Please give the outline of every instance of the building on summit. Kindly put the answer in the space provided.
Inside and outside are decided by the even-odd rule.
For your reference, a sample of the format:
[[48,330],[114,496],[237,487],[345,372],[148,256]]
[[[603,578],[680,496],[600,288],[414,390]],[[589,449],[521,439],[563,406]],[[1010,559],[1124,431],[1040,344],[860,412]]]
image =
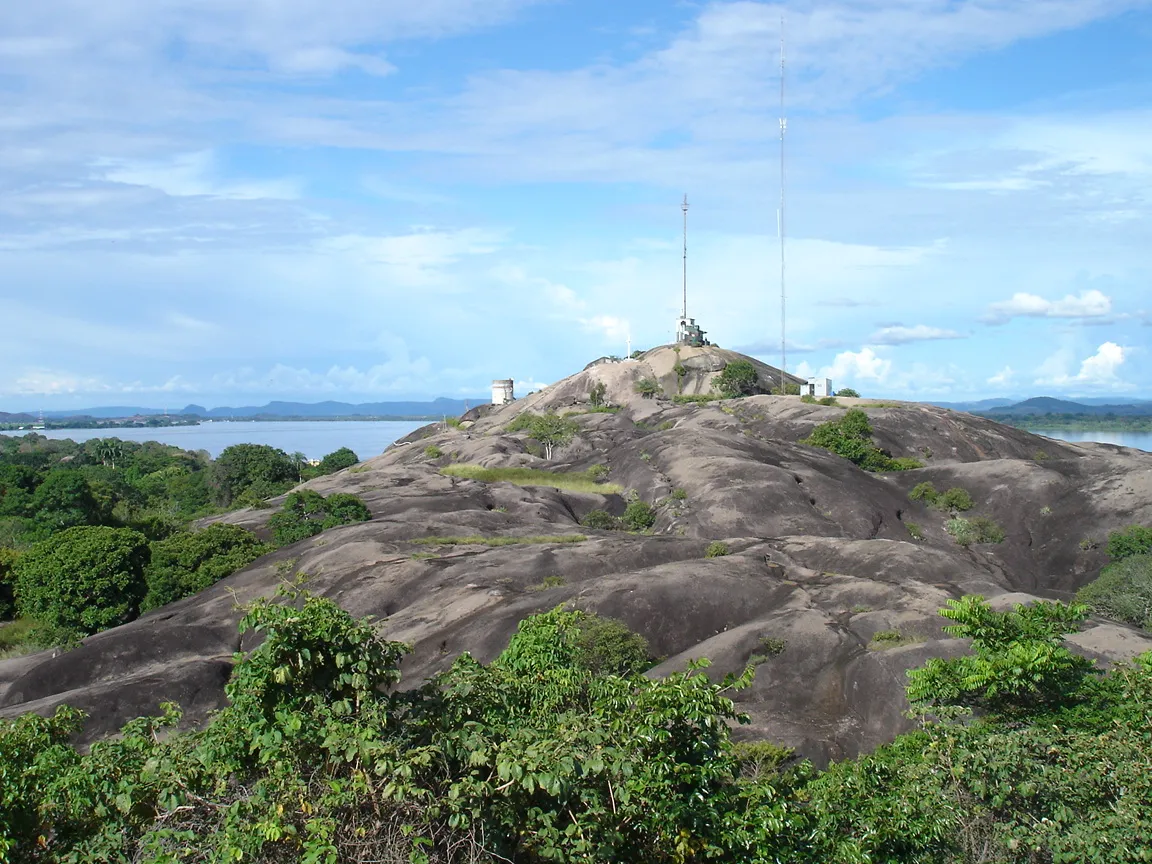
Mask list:
[[492,382],[492,405],[496,406],[500,406],[508,404],[514,401],[514,381],[511,379],[497,379]]

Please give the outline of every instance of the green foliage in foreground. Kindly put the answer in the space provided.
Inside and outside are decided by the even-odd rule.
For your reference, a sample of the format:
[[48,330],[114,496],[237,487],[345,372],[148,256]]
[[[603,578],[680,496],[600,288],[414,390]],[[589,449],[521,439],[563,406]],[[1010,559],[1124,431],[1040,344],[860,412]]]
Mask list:
[[94,633],[129,621],[136,617],[146,592],[145,569],[149,559],[149,546],[146,536],[130,529],[99,526],[76,526],[36,544],[19,558],[14,567],[17,607],[22,616],[31,618],[43,625],[46,636],[65,640]]
[[895,459],[875,446],[872,441],[872,426],[866,413],[858,408],[847,410],[842,418],[815,426],[809,437],[802,439],[801,443],[826,449],[850,461],[865,470],[874,472],[911,470],[924,467],[920,461],[907,457]]
[[334,473],[357,464],[360,460],[355,452],[346,446],[324,456],[317,467],[317,474],[324,475]]
[[1111,532],[1108,537],[1107,552],[1111,560],[1120,561],[1131,556],[1152,554],[1152,527],[1134,525],[1127,528]]
[[606,475],[601,466],[594,466],[586,472],[565,472],[516,467],[490,468],[472,464],[457,464],[444,467],[440,472],[444,475],[487,482],[509,482],[522,486],[545,486],[568,491],[606,494],[617,494],[623,491],[623,486],[602,482]]
[[[405,645],[381,640],[370,620],[354,620],[329,601],[288,588],[285,602],[264,599],[250,606],[240,626],[264,635],[257,648],[239,657],[226,691],[231,702],[200,732],[162,734],[178,720],[178,710],[131,722],[116,736],[82,753],[68,742],[83,718],[64,706],[53,716],[0,720],[0,862],[308,862],[644,862],[648,864],[944,864],[1131,863],[1152,861],[1147,839],[1152,830],[1152,654],[1099,675],[1060,649],[1060,634],[1075,628],[1082,610],[1052,604],[995,614],[977,597],[950,605],[957,634],[973,638],[974,653],[911,673],[910,697],[941,717],[873,753],[819,772],[806,762],[787,767],[791,753],[766,742],[731,743],[730,724],[745,722],[726,693],[748,686],[754,671],[715,684],[694,664],[685,672],[654,680],[637,675],[642,647],[621,626],[561,608],[526,619],[501,656],[484,666],[466,654],[421,689],[396,692]],[[974,719],[959,706],[974,704],[986,712]]]
[[651,505],[641,500],[634,500],[628,504],[621,519],[622,524],[630,531],[643,531],[653,527],[657,519],[657,513]]
[[325,497],[310,489],[303,489],[287,496],[280,511],[269,518],[268,525],[276,545],[285,546],[313,536],[331,528],[353,523],[367,521],[371,518],[371,513],[361,499],[352,494],[336,493]]
[[1095,613],[1120,622],[1152,631],[1152,555],[1134,555],[1123,559],[1104,568],[1097,579],[1077,591],[1077,600],[1086,605]]
[[150,562],[146,570],[147,594],[141,606],[142,611],[153,609],[195,594],[273,550],[272,546],[260,542],[254,534],[236,525],[217,523],[195,532],[182,532],[152,544]]
[[738,360],[725,365],[724,369],[713,380],[713,385],[717,392],[728,398],[732,398],[753,395],[762,391],[756,367],[748,360]]

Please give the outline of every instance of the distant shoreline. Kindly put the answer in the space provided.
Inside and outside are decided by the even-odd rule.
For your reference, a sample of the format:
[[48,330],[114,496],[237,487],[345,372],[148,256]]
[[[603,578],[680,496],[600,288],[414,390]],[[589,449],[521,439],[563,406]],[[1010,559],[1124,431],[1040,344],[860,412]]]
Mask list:
[[1109,417],[1105,415],[1005,415],[979,414],[979,416],[1013,427],[1035,432],[1049,431],[1058,432],[1134,432],[1139,433],[1152,432],[1152,415],[1137,415]]
[[89,422],[73,420],[69,421],[57,421],[47,420],[41,425],[0,423],[0,433],[13,431],[26,432],[106,429],[112,431],[119,429],[141,429],[195,426],[229,422],[425,422],[436,422],[445,418],[441,415],[434,416],[370,415],[312,416],[267,416],[202,418],[183,417],[169,418],[105,418],[93,419]]

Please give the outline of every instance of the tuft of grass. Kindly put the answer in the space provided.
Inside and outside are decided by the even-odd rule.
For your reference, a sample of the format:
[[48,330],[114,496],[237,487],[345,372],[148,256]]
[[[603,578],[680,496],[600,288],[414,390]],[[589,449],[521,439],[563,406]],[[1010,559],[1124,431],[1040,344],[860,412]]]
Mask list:
[[47,646],[42,645],[36,638],[36,624],[32,619],[22,618],[0,625],[0,659],[5,659],[35,652]]
[[531,545],[577,543],[587,540],[586,535],[576,534],[574,535],[548,535],[521,537],[503,536],[486,537],[482,536],[434,536],[414,539],[409,542],[414,544],[432,546],[481,545],[491,547],[496,547],[516,545]]
[[670,496],[673,500],[680,501],[685,501],[687,498],[687,492],[682,488],[678,487],[673,489]]
[[366,472],[370,470],[369,466],[365,465],[360,465],[348,468],[348,473],[353,474],[357,474]]
[[553,588],[560,587],[566,584],[562,576],[555,575],[551,575],[544,578],[541,583],[528,587],[527,590],[531,592],[537,592],[547,590]]
[[609,476],[610,470],[609,465],[597,464],[588,468],[586,471],[587,476],[597,482],[601,482]]
[[1082,539],[1079,544],[1079,548],[1084,551],[1089,551],[1097,549],[1100,545],[1100,541],[1096,538],[1092,536],[1087,536]]
[[472,464],[458,464],[444,467],[440,470],[443,475],[488,482],[509,482],[521,486],[544,486],[572,492],[586,492],[604,494],[617,494],[623,491],[623,487],[616,484],[598,482],[599,472],[594,476],[589,472],[557,472],[522,467],[488,468]]
[[697,394],[693,395],[687,394],[678,394],[672,397],[672,401],[677,404],[703,404],[724,399],[724,396],[717,394]]
[[299,557],[291,557],[280,561],[276,565],[275,569],[277,573],[282,576],[293,572],[294,571],[299,560]]
[[641,460],[647,462],[651,461],[652,457],[650,453],[645,451],[640,454]]
[[923,637],[915,635],[906,635],[897,630],[879,631],[873,635],[868,648],[875,651],[885,650],[912,644],[917,644],[926,641]]
[[453,417],[445,418],[445,422],[449,427],[457,429],[461,428],[462,422],[459,418]]
[[974,544],[999,543],[1005,541],[1006,535],[1002,527],[988,517],[976,516],[970,518],[956,517],[949,520],[945,526],[945,530],[952,536],[958,545],[967,546]]
[[428,445],[424,450],[424,456],[429,459],[440,459],[443,455],[443,451],[435,445]]
[[1040,515],[1045,516],[1051,515],[1052,511],[1051,507],[1045,504],[1040,510]]
[[672,420],[665,420],[659,424],[658,429],[660,431],[668,431],[676,426],[676,421]]
[[835,396],[821,397],[818,401],[820,405],[830,407],[841,407]]
[[850,611],[854,614],[861,614],[871,612],[872,608],[866,605],[862,604],[857,604],[852,607]]
[[904,523],[910,537],[917,542],[923,541],[925,538],[922,528],[917,523],[909,521]]
[[723,557],[728,555],[730,550],[727,544],[722,541],[714,541],[706,547],[705,554],[705,558],[710,558]]
[[1037,449],[1033,455],[1033,459],[1036,461],[1046,461],[1051,457],[1042,449]]

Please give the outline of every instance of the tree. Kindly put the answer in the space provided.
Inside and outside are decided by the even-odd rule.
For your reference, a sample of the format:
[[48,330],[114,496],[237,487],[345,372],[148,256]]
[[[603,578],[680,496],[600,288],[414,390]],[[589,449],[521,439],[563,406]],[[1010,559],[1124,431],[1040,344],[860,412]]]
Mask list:
[[589,397],[589,402],[594,407],[599,407],[605,404],[605,395],[607,391],[606,385],[602,381],[598,381],[590,388]]
[[306,455],[301,451],[295,451],[289,457],[295,471],[297,482],[302,482],[304,479],[304,472],[310,466],[310,462]]
[[68,469],[57,469],[49,472],[33,495],[31,504],[37,523],[52,531],[83,525],[96,525],[100,520],[100,508],[86,480],[79,471]]
[[13,615],[15,610],[14,599],[14,566],[20,555],[15,549],[0,547],[0,621],[9,620]]
[[972,639],[972,654],[949,659],[932,658],[923,668],[908,672],[908,700],[932,706],[964,706],[990,709],[1005,714],[1023,714],[1073,701],[1088,676],[1094,672],[1092,661],[1071,652],[1064,645],[1064,635],[1077,631],[1088,613],[1088,606],[1041,602],[1026,606],[1017,603],[1011,611],[995,612],[982,596],[975,595],[949,601],[939,614],[957,623],[943,628],[950,636]]
[[212,475],[215,497],[218,504],[228,506],[246,492],[249,498],[264,498],[283,492],[298,479],[297,469],[291,458],[282,450],[267,445],[247,444],[237,444],[226,448],[212,465]]
[[527,428],[529,437],[537,441],[544,447],[546,459],[551,459],[555,448],[565,446],[579,431],[579,426],[575,421],[561,417],[553,412],[540,415],[533,415]]
[[272,545],[262,544],[255,535],[239,526],[217,522],[199,531],[178,533],[166,539],[152,543],[150,562],[145,572],[148,590],[141,607],[143,612],[197,593],[245,566],[273,549]]
[[370,520],[371,513],[361,499],[354,495],[339,493],[325,497],[310,489],[302,489],[288,495],[280,511],[269,519],[268,526],[277,545],[282,546],[297,542],[337,526]]
[[640,394],[643,398],[652,398],[663,391],[657,381],[648,377],[643,377],[636,382],[634,386],[635,391]]
[[56,635],[89,635],[134,619],[147,590],[144,572],[150,558],[147,537],[130,529],[99,526],[81,526],[66,529],[50,539],[34,544],[15,564],[17,606],[21,615],[35,619]]
[[756,368],[749,360],[739,360],[727,364],[720,374],[714,379],[714,385],[717,391],[727,398],[732,398],[753,395],[761,391],[758,374]]
[[319,463],[318,472],[321,475],[331,474],[357,464],[360,460],[356,453],[348,447],[343,447],[324,456]]
[[860,394],[855,389],[846,387],[836,391],[834,395],[838,397],[853,398],[860,398]]
[[117,438],[109,438],[105,439],[98,439],[92,446],[95,457],[100,460],[101,464],[115,469],[117,460],[123,458],[124,452],[123,442]]

